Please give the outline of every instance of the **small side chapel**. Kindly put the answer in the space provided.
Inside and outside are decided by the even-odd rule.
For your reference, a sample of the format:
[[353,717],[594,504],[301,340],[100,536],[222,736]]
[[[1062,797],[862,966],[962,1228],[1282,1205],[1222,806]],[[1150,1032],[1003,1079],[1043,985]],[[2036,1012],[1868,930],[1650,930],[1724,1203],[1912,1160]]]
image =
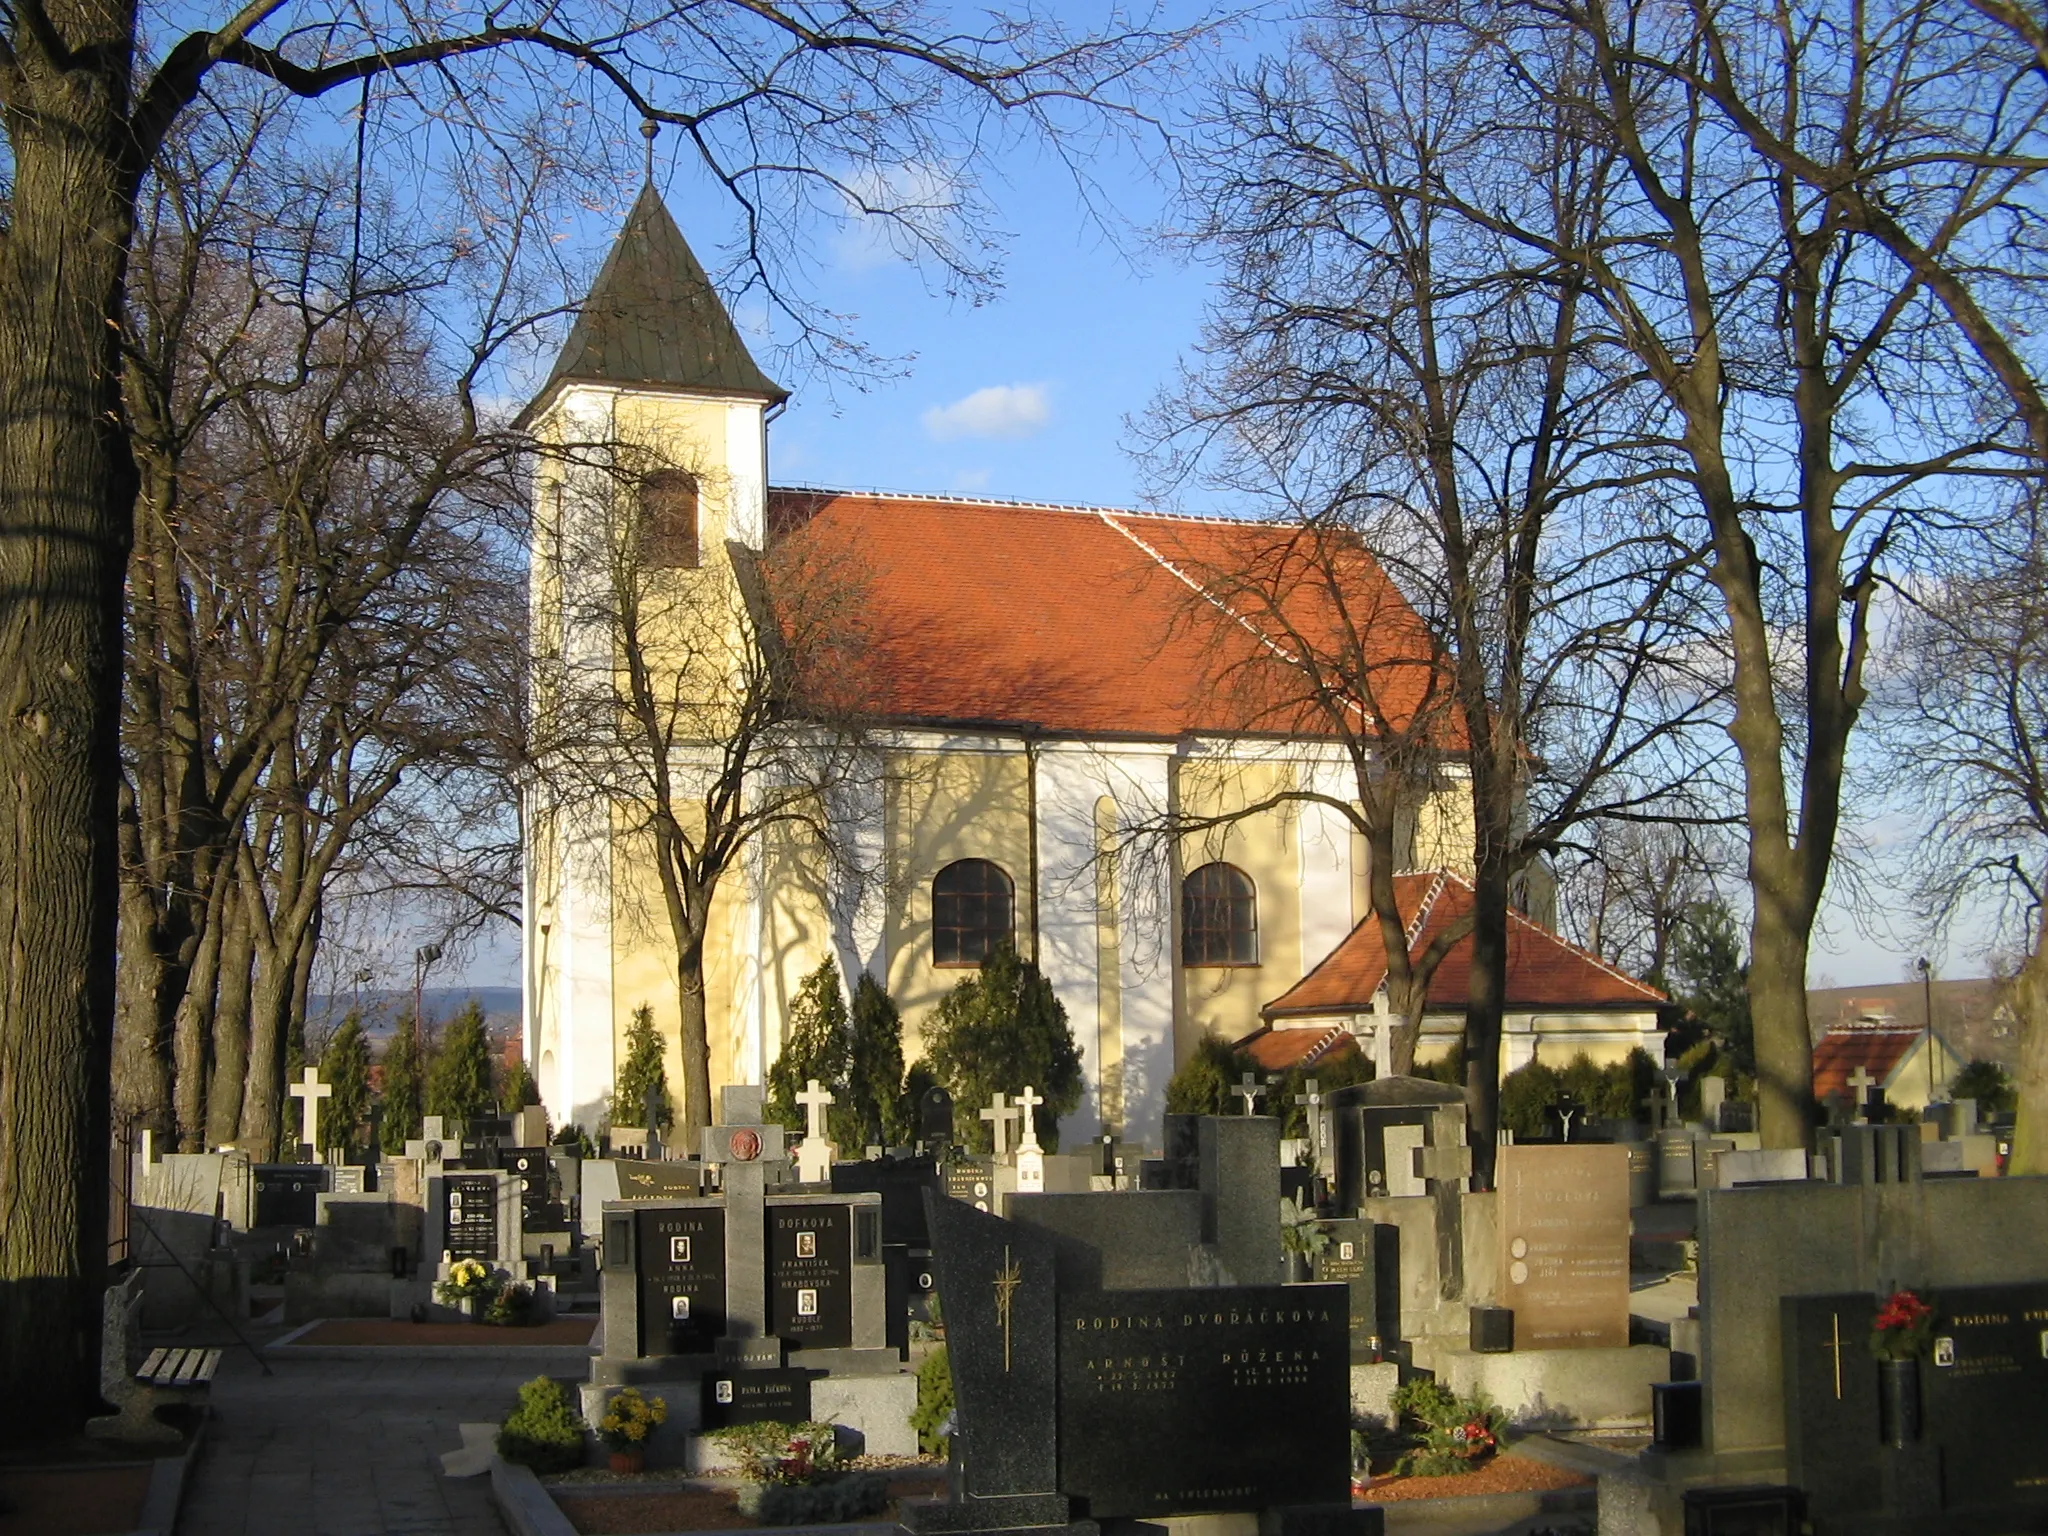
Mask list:
[[[1096,507],[772,487],[768,428],[788,396],[756,363],[653,187],[643,189],[527,419],[540,449],[530,573],[533,652],[615,667],[605,634],[579,633],[573,594],[589,573],[573,552],[578,519],[603,519],[627,471],[673,588],[714,606],[737,589],[758,619],[799,600],[773,577],[782,540],[855,572],[836,596],[859,629],[865,748],[884,761],[871,789],[834,797],[833,835],[882,878],[855,881],[764,836],[718,889],[705,956],[711,1085],[759,1084],[781,1049],[788,1008],[804,976],[831,956],[848,985],[866,971],[902,1010],[906,1064],[919,1058],[923,1024],[948,990],[1005,939],[1038,965],[1062,1000],[1084,1061],[1085,1098],[1061,1132],[1076,1141],[1109,1129],[1135,1145],[1157,1145],[1167,1079],[1206,1034],[1237,1041],[1340,946],[1367,912],[1364,844],[1331,808],[1305,804],[1236,821],[1148,861],[1103,859],[1119,829],[1167,810],[1221,814],[1297,784],[1342,797],[1352,772],[1336,742],[1245,730],[1225,678],[1237,650],[1271,644],[1239,622],[1191,626],[1189,608],[1221,609],[1196,574],[1248,561],[1286,532],[1267,525]],[[525,1051],[554,1122],[596,1127],[636,1009],[648,1007],[667,1044],[669,1084],[681,1084],[675,956],[637,821],[595,797],[551,793],[541,775],[525,809]],[[1469,861],[1469,802],[1455,762],[1446,763],[1442,790],[1416,805],[1404,868],[1455,868]],[[1419,648],[1420,623],[1369,560],[1389,647]],[[712,754],[679,742],[670,767],[686,786]]]

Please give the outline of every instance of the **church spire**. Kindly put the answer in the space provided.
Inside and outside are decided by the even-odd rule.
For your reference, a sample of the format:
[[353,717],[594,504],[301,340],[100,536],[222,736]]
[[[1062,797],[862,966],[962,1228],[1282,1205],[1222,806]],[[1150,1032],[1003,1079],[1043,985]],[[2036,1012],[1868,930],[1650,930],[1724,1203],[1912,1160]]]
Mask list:
[[752,397],[779,403],[788,393],[768,378],[755,363],[713,287],[650,181],[643,187],[590,292],[536,404],[566,382],[583,381],[625,386],[655,386]]

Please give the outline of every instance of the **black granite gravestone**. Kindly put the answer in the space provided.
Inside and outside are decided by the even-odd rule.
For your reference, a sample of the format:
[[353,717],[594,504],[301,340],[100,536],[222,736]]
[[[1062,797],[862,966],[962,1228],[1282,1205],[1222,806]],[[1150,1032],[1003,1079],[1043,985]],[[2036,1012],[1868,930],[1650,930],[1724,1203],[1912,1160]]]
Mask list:
[[699,1197],[705,1193],[706,1165],[700,1162],[628,1160],[621,1159],[614,1164],[618,1188],[618,1198],[627,1201],[658,1200]]
[[1396,1076],[1335,1089],[1328,1095],[1329,1113],[1335,1136],[1335,1174],[1331,1180],[1333,1201],[1340,1212],[1356,1213],[1362,1200],[1404,1189],[1408,1170],[1390,1170],[1385,1132],[1392,1127],[1428,1128],[1439,1110],[1463,1104],[1462,1090],[1429,1079]]
[[702,1377],[702,1425],[707,1430],[754,1422],[801,1423],[811,1419],[811,1381],[814,1374],[803,1369],[723,1370]]
[[770,1332],[795,1348],[843,1348],[852,1345],[852,1272],[854,1213],[850,1207],[833,1205],[771,1206],[767,1216],[769,1231],[767,1254]]
[[1879,1301],[1866,1293],[1781,1299],[1788,1478],[1805,1491],[1818,1536],[1931,1528],[1901,1507],[1910,1497],[1930,1500],[1947,1529],[2048,1528],[2048,1281],[2031,1285],[1952,1288],[1926,1298],[1936,1307],[1933,1352],[1918,1365],[1921,1436],[1904,1454],[1881,1443],[1878,1365],[1867,1346]]
[[726,1330],[725,1212],[715,1206],[686,1209],[643,1210],[633,1213],[638,1271],[638,1353],[642,1356],[711,1353]]
[[1348,1290],[1347,1321],[1351,1361],[1358,1363],[1377,1362],[1380,1353],[1376,1290],[1374,1222],[1346,1218],[1322,1224],[1330,1240],[1322,1253],[1314,1258],[1313,1275],[1318,1282],[1346,1284]]
[[923,1199],[924,1188],[939,1186],[938,1166],[928,1156],[890,1157],[834,1165],[830,1174],[833,1193],[879,1193],[882,1197],[882,1243],[921,1248],[929,1246]]
[[[1051,1236],[982,1212],[961,1201],[927,1194],[926,1201],[938,1285],[948,1329],[948,1353],[957,1406],[956,1448],[964,1469],[964,1493],[975,1499],[1058,1495],[1058,1457],[1054,1438],[1058,1387],[1054,1251]],[[1049,1519],[1020,1517],[1015,1524],[1055,1523]]]
[[258,1227],[275,1226],[313,1227],[317,1214],[317,1195],[328,1188],[328,1169],[323,1165],[282,1164],[278,1165],[256,1165],[252,1171],[255,1198],[254,1225]]
[[950,1197],[968,1204],[983,1212],[992,1212],[996,1206],[995,1167],[993,1159],[977,1158],[958,1158],[944,1167],[944,1192]]
[[1345,1292],[1337,1286],[1299,1285],[1062,1294],[1059,1310],[1059,1405],[1060,1489],[1091,1519],[1345,1503],[1349,1501],[1349,1362]]
[[492,1262],[497,1256],[498,1222],[498,1179],[493,1173],[448,1173],[442,1178],[443,1224],[442,1248],[453,1260],[470,1259]]
[[1190,1249],[1202,1242],[1202,1201],[1199,1191],[1170,1190],[1015,1195],[1009,1202],[1010,1219],[1049,1232],[1054,1239],[1061,1292],[1181,1287],[1188,1283]]
[[565,1219],[551,1193],[551,1166],[547,1148],[500,1148],[499,1152],[500,1166],[519,1180],[523,1230],[529,1231],[556,1231]]
[[952,1150],[954,1131],[954,1102],[950,1091],[940,1085],[935,1084],[926,1088],[918,1103],[918,1143],[923,1153],[937,1161],[943,1161]]

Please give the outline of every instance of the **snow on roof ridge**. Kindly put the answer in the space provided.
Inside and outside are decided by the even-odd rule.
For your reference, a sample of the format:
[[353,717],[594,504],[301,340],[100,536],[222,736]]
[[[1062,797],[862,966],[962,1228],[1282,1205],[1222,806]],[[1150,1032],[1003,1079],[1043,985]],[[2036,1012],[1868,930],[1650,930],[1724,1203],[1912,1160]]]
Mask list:
[[771,485],[768,493],[802,494],[849,497],[1082,514],[1103,517],[1133,517],[1237,527],[1281,526],[1264,524],[1257,520],[1214,513],[1204,514],[1012,498],[1004,498],[870,488],[830,487],[806,485]]

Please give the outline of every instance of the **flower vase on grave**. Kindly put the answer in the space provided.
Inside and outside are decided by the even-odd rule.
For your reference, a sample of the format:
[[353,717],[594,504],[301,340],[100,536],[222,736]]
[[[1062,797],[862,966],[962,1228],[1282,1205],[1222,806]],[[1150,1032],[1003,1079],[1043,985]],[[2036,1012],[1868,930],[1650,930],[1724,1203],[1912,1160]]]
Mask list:
[[1920,1435],[1920,1362],[1917,1358],[1879,1360],[1880,1428],[1884,1443],[1895,1449],[1904,1449],[1918,1440]]
[[637,1474],[645,1469],[645,1451],[641,1449],[624,1450],[614,1450],[609,1453],[609,1467],[612,1472],[622,1474]]

